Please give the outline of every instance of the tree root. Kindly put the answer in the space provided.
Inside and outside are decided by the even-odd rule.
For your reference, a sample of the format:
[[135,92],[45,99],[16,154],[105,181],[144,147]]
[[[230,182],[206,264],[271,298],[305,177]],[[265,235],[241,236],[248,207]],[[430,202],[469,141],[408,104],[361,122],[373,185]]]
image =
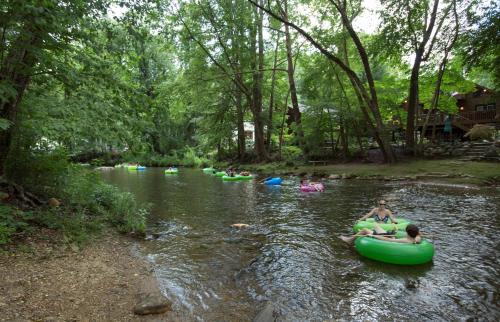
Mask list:
[[31,209],[36,208],[46,203],[42,199],[35,195],[27,191],[21,186],[15,183],[8,181],[1,177],[0,178],[0,190],[8,194],[9,196],[2,201],[16,206],[22,209]]

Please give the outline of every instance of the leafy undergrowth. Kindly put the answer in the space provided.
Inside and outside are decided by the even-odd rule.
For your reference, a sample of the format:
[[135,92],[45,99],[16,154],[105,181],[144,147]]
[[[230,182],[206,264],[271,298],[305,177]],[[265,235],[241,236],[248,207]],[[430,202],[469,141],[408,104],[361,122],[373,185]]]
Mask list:
[[3,192],[3,204],[0,202],[0,245],[9,243],[37,233],[40,228],[47,228],[60,233],[64,242],[81,245],[107,226],[113,226],[120,232],[143,236],[145,229],[145,224],[149,206],[138,204],[133,195],[126,192],[122,192],[117,188],[102,182],[97,173],[76,165],[70,164],[64,155],[53,153],[32,154],[29,162],[19,153],[13,161],[11,158],[8,169],[9,180],[35,195],[41,200],[50,202],[36,207],[26,207],[16,200],[17,196]]

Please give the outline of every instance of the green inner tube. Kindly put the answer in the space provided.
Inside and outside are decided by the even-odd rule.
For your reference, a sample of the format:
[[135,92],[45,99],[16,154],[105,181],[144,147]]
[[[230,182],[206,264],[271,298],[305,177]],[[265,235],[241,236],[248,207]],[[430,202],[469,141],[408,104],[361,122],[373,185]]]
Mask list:
[[165,174],[177,174],[178,172],[178,170],[165,170]]
[[224,175],[223,177],[222,175],[222,180],[225,181],[238,181],[240,180],[238,176],[231,177],[231,176]]
[[240,180],[249,180],[253,179],[253,176],[251,175],[247,176],[243,176],[239,175],[237,176],[239,179]]
[[226,176],[226,172],[222,171],[218,172],[216,172],[215,175],[217,177],[221,177]]
[[[416,265],[426,263],[432,260],[434,253],[434,248],[433,244],[425,240],[418,244],[397,243],[388,241],[381,240],[371,237],[358,237],[355,242],[355,248],[360,255],[370,259],[386,263],[401,265]],[[398,232],[395,238],[402,238],[406,236],[406,233]]]
[[[403,231],[405,230],[407,225],[411,223],[407,220],[402,218],[397,218],[397,220],[398,224],[389,223],[385,224],[378,223],[379,226],[383,229],[387,231],[394,230]],[[373,218],[369,218],[364,221],[360,221],[356,223],[353,227],[354,232],[358,232],[361,230],[365,228],[372,230],[375,225],[375,221]]]

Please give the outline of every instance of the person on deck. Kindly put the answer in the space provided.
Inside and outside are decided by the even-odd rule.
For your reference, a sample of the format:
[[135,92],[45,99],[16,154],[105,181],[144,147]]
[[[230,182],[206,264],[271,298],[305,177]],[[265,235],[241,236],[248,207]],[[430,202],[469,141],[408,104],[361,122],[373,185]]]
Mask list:
[[374,218],[375,222],[380,223],[388,223],[389,219],[390,219],[392,223],[397,224],[397,221],[390,210],[385,208],[386,206],[386,201],[384,200],[380,200],[379,203],[379,207],[374,208],[364,216],[358,220],[362,221],[370,217]]
[[375,238],[387,241],[399,243],[408,243],[415,244],[421,242],[421,236],[419,230],[417,226],[413,224],[409,224],[406,228],[407,237],[398,239],[394,238],[395,231],[386,231],[376,224],[373,231],[365,228],[356,234],[351,236],[340,236],[340,239],[347,243],[353,243],[356,238],[364,236],[371,236]]

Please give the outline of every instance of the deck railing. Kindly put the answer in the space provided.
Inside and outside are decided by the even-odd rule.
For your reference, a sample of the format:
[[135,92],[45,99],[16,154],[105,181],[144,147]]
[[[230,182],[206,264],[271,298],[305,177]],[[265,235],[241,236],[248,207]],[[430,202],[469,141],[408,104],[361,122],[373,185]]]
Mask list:
[[[460,113],[453,116],[453,121],[461,123],[465,125],[470,125],[478,123],[492,123],[499,122],[495,118],[496,114],[497,114],[496,110],[489,110],[487,111],[458,112]],[[444,125],[444,122],[447,116],[445,113],[438,112],[430,115],[428,123],[429,126],[436,125]],[[417,121],[417,126],[421,126],[424,124],[427,114],[423,114],[418,116]]]

